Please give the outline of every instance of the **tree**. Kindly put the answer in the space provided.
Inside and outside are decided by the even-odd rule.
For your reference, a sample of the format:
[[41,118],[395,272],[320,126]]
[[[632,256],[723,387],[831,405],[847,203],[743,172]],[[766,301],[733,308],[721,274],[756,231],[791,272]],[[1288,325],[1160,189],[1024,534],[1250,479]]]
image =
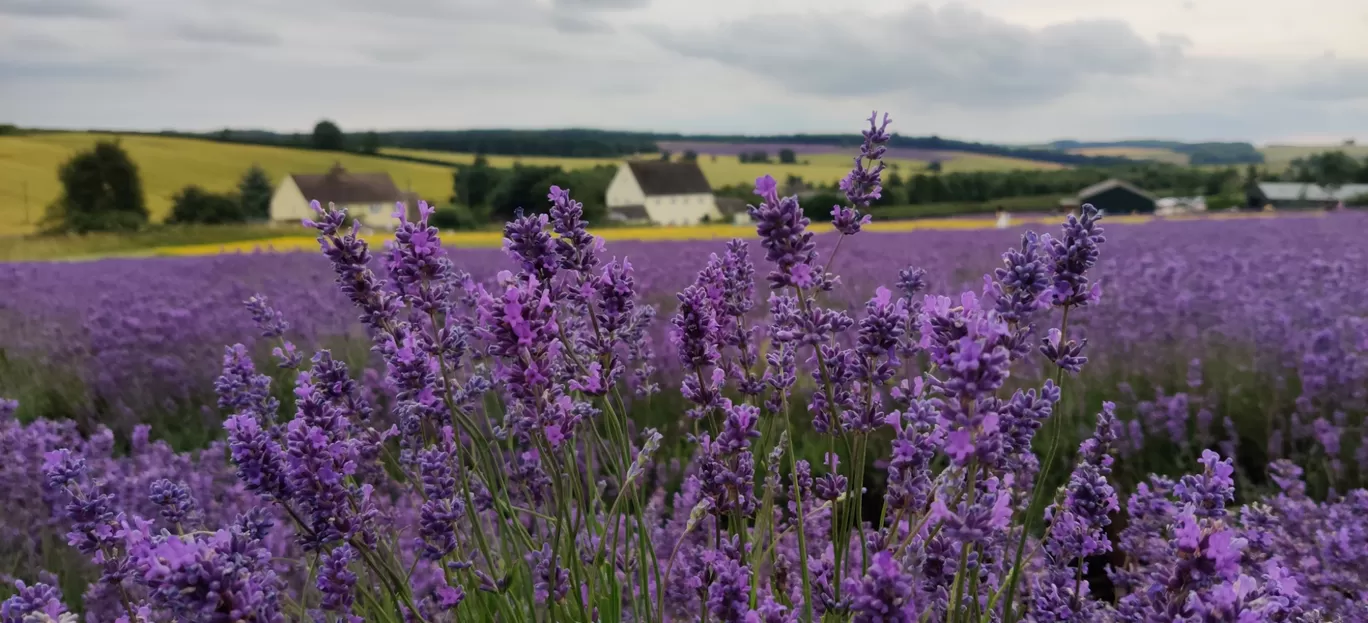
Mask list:
[[46,230],[75,232],[135,230],[148,223],[148,215],[137,166],[117,142],[100,141],[90,150],[76,154],[59,168],[58,176],[63,188],[62,195],[48,207],[43,226]]
[[512,220],[520,208],[530,212],[540,212],[546,210],[548,188],[544,182],[552,175],[561,171],[560,167],[532,166],[516,164],[510,169],[500,171],[499,183],[490,191],[488,199],[490,218],[500,222]]
[[243,216],[247,220],[269,220],[271,199],[274,191],[271,183],[265,171],[259,166],[255,164],[243,174],[237,186],[237,190],[242,209]]
[[870,205],[881,207],[896,205],[903,205],[908,203],[907,193],[902,178],[898,173],[894,172],[883,183],[879,199],[874,200]]
[[242,205],[237,198],[228,195],[209,192],[196,185],[190,185],[179,191],[172,199],[173,204],[171,213],[166,222],[170,224],[214,224],[241,223],[247,220]]
[[345,142],[343,133],[339,127],[331,121],[325,119],[317,123],[314,128],[312,136],[312,145],[315,149],[326,150],[340,151],[344,149]]
[[670,161],[672,153],[668,150],[660,150],[660,161]]
[[376,132],[372,131],[368,131],[362,135],[361,141],[360,152],[367,154],[374,154],[378,153],[380,146],[380,139]]
[[785,148],[778,151],[779,162],[785,164],[792,164],[796,163],[796,155],[793,149]]
[[696,162],[698,158],[697,152],[693,150],[687,150],[683,152],[682,161],[687,162]]
[[429,219],[429,224],[446,231],[477,229],[484,222],[469,208],[462,205],[449,205],[438,207]]
[[804,199],[800,203],[805,216],[814,222],[822,222],[829,221],[832,217],[832,209],[836,206],[845,203],[845,196],[831,190],[822,190]]
[[487,209],[491,193],[498,184],[505,171],[490,167],[485,156],[477,155],[472,165],[458,165],[453,175],[453,193],[451,203],[466,206],[473,215],[480,217],[487,214]]
[[939,160],[934,160],[927,165],[926,170],[932,173],[938,173],[942,172],[943,166]]

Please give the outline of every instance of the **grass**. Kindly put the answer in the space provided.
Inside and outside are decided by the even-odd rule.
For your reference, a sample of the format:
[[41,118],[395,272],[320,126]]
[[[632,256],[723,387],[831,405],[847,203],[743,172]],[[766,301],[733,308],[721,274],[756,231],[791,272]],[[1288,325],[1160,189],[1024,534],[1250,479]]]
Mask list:
[[[740,163],[735,156],[714,156],[699,155],[698,164],[711,184],[716,187],[738,184],[752,184],[757,177],[768,174],[781,181],[792,174],[810,182],[829,184],[837,182],[849,172],[852,162],[851,157],[838,154],[824,154],[802,155],[795,164],[765,163]],[[1036,170],[1050,170],[1067,168],[1063,165],[1007,157],[962,153],[941,164],[943,172],[1002,171],[1019,169]],[[491,167],[509,167],[516,163],[539,166],[559,166],[567,170],[617,164],[621,159],[486,155]],[[474,162],[475,154],[411,149],[385,148],[380,151],[384,154],[437,160],[456,164],[468,164]],[[928,163],[914,160],[889,160],[890,164],[897,164],[898,172],[904,176],[925,170]]]
[[88,259],[125,255],[150,255],[156,248],[183,245],[216,245],[283,237],[297,237],[301,229],[297,226],[233,225],[210,226],[195,225],[191,226],[155,226],[147,230],[134,233],[93,233],[84,235],[30,236],[0,237],[0,261],[24,261],[66,259]]
[[354,171],[387,171],[400,188],[411,188],[425,198],[443,202],[451,193],[451,170],[446,167],[370,156],[279,147],[222,143],[206,140],[153,136],[66,132],[0,137],[0,236],[32,232],[47,205],[59,197],[58,166],[78,151],[89,148],[100,138],[117,138],[139,168],[148,209],[154,221],[158,221],[170,211],[172,195],[188,184],[197,184],[213,192],[232,190],[243,172],[255,163],[261,166],[275,183],[290,173],[321,173],[337,162]]
[[1120,147],[1094,147],[1071,149],[1068,153],[1090,156],[1123,157],[1139,160],[1147,160],[1184,165],[1189,164],[1189,156],[1169,149],[1160,148],[1130,147],[1118,146]]

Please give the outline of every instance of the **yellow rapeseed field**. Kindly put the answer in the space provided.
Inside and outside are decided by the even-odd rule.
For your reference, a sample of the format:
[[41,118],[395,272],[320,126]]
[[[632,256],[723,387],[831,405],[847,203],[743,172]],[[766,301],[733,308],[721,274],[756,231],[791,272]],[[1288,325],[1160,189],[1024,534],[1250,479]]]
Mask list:
[[353,171],[387,171],[400,188],[411,188],[425,198],[443,203],[451,194],[451,170],[447,167],[358,155],[275,147],[222,143],[205,140],[155,136],[78,133],[51,133],[0,137],[0,236],[26,233],[33,230],[45,207],[60,195],[58,167],[78,151],[90,148],[99,139],[118,139],[138,166],[149,211],[155,221],[169,213],[172,195],[188,184],[197,184],[211,191],[227,191],[233,188],[244,171],[255,163],[261,166],[276,184],[288,173],[323,173],[336,162]]

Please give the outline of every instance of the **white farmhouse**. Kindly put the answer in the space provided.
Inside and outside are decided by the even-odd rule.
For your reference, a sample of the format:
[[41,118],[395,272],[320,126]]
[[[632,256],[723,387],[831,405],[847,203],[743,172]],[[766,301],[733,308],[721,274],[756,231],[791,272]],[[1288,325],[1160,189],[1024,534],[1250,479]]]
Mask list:
[[270,217],[273,222],[290,222],[296,224],[302,219],[315,216],[309,205],[313,199],[325,205],[331,202],[347,209],[347,213],[367,227],[375,229],[394,229],[398,222],[393,216],[396,204],[403,201],[408,209],[410,218],[416,218],[416,202],[410,193],[401,192],[387,173],[351,173],[336,163],[326,174],[288,174],[276,189],[270,204]]
[[606,199],[610,219],[621,222],[636,223],[653,223],[663,225],[694,225],[707,220],[717,222],[723,218],[709,183],[696,163],[688,162],[630,160],[621,164],[617,173],[607,188]]

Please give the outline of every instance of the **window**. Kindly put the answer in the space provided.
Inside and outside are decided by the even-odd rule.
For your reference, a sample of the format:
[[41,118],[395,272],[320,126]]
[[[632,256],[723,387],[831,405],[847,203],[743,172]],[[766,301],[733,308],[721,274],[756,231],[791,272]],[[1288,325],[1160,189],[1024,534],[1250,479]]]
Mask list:
[[377,215],[381,213],[384,207],[380,204],[374,204],[370,206],[370,213],[373,215]]

